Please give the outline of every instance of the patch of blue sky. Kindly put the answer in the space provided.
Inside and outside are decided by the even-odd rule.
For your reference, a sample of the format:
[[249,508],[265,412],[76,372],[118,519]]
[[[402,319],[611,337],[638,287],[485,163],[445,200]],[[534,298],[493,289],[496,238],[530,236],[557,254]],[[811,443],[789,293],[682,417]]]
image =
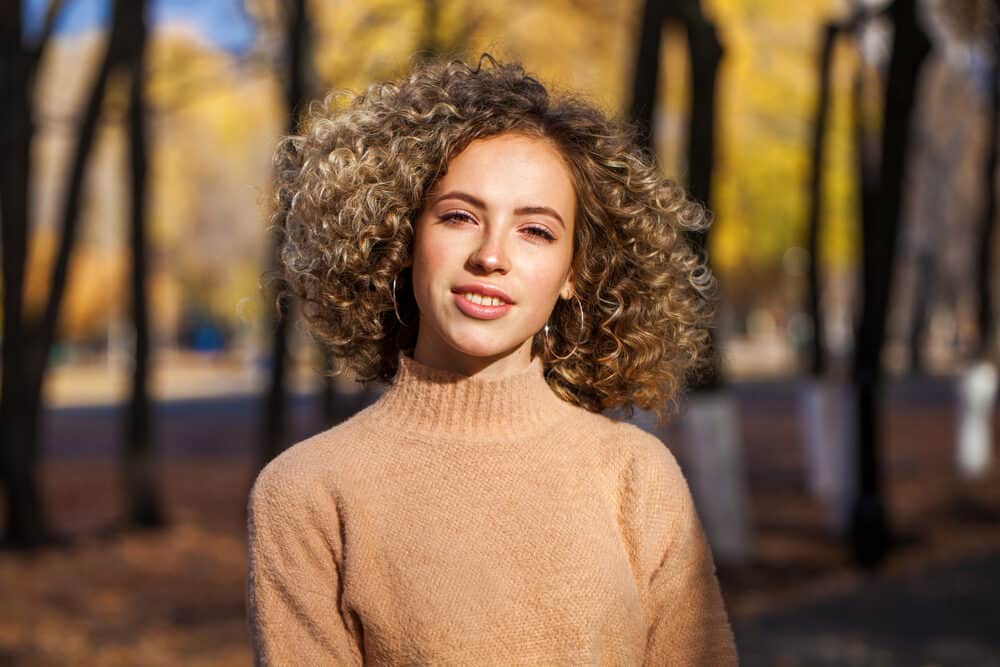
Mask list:
[[[213,46],[236,55],[245,54],[252,47],[256,29],[252,18],[245,9],[242,0],[151,0],[150,18],[153,29],[175,25],[194,30],[199,38]],[[54,29],[57,35],[73,35],[101,28],[109,22],[111,4],[109,0],[66,0],[59,14]],[[24,34],[30,39],[40,32],[47,6],[51,0],[26,0],[23,21]],[[139,0],[120,0],[130,2]]]

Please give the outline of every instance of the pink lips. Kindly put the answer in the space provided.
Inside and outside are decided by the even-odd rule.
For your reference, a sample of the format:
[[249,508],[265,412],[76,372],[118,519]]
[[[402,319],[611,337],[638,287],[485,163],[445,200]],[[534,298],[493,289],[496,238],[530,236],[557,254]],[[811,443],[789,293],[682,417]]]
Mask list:
[[[514,301],[501,289],[490,285],[482,284],[466,284],[452,289],[456,305],[462,312],[468,316],[478,319],[492,320],[503,316],[510,310]],[[497,306],[477,304],[465,298],[465,293],[470,293],[499,298],[503,303]]]

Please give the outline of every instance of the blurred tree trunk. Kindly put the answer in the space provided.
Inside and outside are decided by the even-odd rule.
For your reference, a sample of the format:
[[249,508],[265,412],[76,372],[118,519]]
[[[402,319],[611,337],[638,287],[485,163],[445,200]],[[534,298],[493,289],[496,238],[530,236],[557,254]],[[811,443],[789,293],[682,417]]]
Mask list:
[[854,350],[854,377],[857,393],[858,494],[852,511],[851,526],[851,542],[856,563],[868,567],[879,565],[888,551],[890,539],[888,520],[882,492],[882,472],[879,454],[882,376],[882,355],[895,261],[911,121],[920,69],[932,46],[918,20],[916,0],[894,0],[890,10],[894,33],[883,112],[881,161],[877,218],[862,225],[862,300],[861,317]]
[[643,4],[643,12],[640,25],[640,33],[635,63],[629,116],[640,129],[641,138],[650,154],[655,154],[654,125],[654,116],[657,104],[660,72],[660,56],[663,26],[667,16],[665,0],[645,0]]
[[[684,427],[686,440],[699,444],[694,449],[689,472],[692,491],[716,560],[728,564],[745,564],[751,553],[743,451],[735,403],[722,389],[720,359],[716,352],[714,329],[709,329],[707,364],[684,379],[693,395],[685,410]],[[687,33],[691,87],[687,151],[688,195],[711,211],[715,140],[715,94],[718,67],[722,57],[722,48],[714,27],[705,17],[697,0],[647,1],[644,6],[636,59],[630,111],[649,156],[656,156],[656,109],[663,22],[669,20],[681,22]],[[692,250],[707,262],[707,231],[687,233],[686,238]]]
[[995,253],[995,236],[997,208],[998,146],[1000,131],[998,120],[1000,112],[1000,0],[994,0],[992,46],[993,58],[990,70],[990,92],[989,121],[987,139],[987,157],[984,165],[985,197],[983,212],[978,231],[977,246],[978,251],[977,264],[978,305],[977,314],[979,337],[975,356],[981,359],[988,359],[991,354],[995,354],[996,328],[993,306],[992,272]]
[[[274,304],[274,308],[268,307],[265,311],[271,316],[266,330],[273,332],[270,374],[264,410],[264,418],[258,463],[262,467],[286,447],[287,395],[286,379],[287,371],[289,328],[291,314],[287,298],[282,296],[284,281],[277,276],[271,286],[268,304]],[[288,113],[288,131],[293,134],[297,129],[298,117],[308,101],[307,86],[307,74],[309,47],[308,18],[306,0],[289,0],[285,6],[286,49],[288,68],[285,96]],[[272,275],[278,276],[279,260],[283,242],[280,230],[275,230],[271,260]]]
[[131,230],[131,302],[135,347],[131,397],[128,408],[123,456],[123,473],[127,524],[140,527],[160,527],[165,522],[156,482],[151,423],[151,408],[148,386],[150,347],[150,330],[147,282],[146,206],[148,153],[147,148],[146,107],[144,92],[147,33],[146,1],[121,3],[128,44],[123,46],[130,56],[130,99],[128,111],[128,126],[131,198],[130,204]]
[[417,57],[426,60],[431,59],[439,55],[442,50],[438,34],[440,11],[440,0],[423,0],[423,20],[418,44]]
[[[866,118],[866,96],[868,92],[868,82],[865,70],[856,72],[852,87],[852,111],[858,196],[859,238],[863,237],[864,230],[877,224],[879,193],[878,152],[875,145],[877,137],[868,125]],[[867,249],[862,245],[862,254]]]
[[[716,112],[715,106],[717,74],[723,51],[714,26],[702,15],[700,3],[694,0],[683,17],[687,28],[692,92],[689,120],[690,124],[688,150],[689,191],[694,198],[712,210],[712,176],[714,169]],[[691,391],[715,391],[721,388],[722,382],[720,360],[717,354],[715,328],[709,330],[709,352],[711,361],[703,373],[697,375],[691,385]],[[695,250],[707,259],[707,250],[709,243],[709,230],[689,233],[689,241]]]
[[824,195],[823,186],[824,161],[826,152],[825,139],[829,120],[830,84],[833,51],[838,37],[843,32],[854,33],[866,21],[885,12],[885,9],[869,11],[862,5],[856,5],[852,15],[846,23],[830,22],[824,27],[817,65],[818,89],[811,148],[811,165],[809,187],[809,209],[807,225],[807,311],[811,326],[810,347],[808,363],[811,375],[818,378],[826,374],[828,363],[825,341],[825,323],[822,306],[822,235]]
[[924,363],[923,352],[925,347],[931,294],[931,287],[935,280],[936,265],[931,247],[921,249],[916,259],[916,276],[913,301],[914,305],[907,344],[909,356],[909,373],[916,375],[924,374]]
[[827,364],[824,336],[825,325],[822,308],[821,273],[821,240],[823,205],[823,187],[822,176],[824,172],[825,144],[830,102],[830,75],[833,49],[839,30],[838,23],[828,23],[824,28],[818,63],[818,90],[812,140],[811,168],[809,186],[809,212],[807,234],[808,267],[807,274],[807,309],[811,326],[809,367],[812,375],[817,378],[825,376]]
[[479,53],[469,53],[470,48],[475,42],[479,28],[487,21],[490,11],[479,5],[471,5],[469,9],[463,16],[463,20],[458,29],[449,33],[444,28],[441,21],[442,0],[422,0],[423,10],[416,57],[423,61],[441,58],[456,58],[471,57],[478,60]]
[[[715,98],[717,71],[723,52],[714,27],[704,16],[699,0],[645,0],[635,64],[629,117],[639,126],[641,140],[650,155],[655,155],[655,112],[658,93],[663,22],[667,20],[678,20],[686,27],[691,73],[691,96],[687,153],[688,180],[687,187],[690,196],[711,210],[711,190],[715,143]],[[711,362],[703,372],[690,379],[691,391],[710,391],[721,386],[720,366],[712,329],[710,343]],[[703,256],[708,243],[707,231],[688,234],[688,240],[694,250]]]
[[115,8],[105,56],[99,66],[82,116],[66,177],[67,183],[61,214],[59,244],[49,284],[49,294],[40,321],[26,321],[23,310],[24,271],[30,215],[29,206],[30,151],[32,134],[32,98],[35,71],[61,3],[50,4],[41,38],[34,49],[25,48],[21,27],[23,6],[19,3],[8,3],[2,15],[7,56],[4,68],[5,103],[8,107],[4,152],[3,159],[3,195],[4,335],[2,396],[0,400],[4,483],[8,495],[5,544],[13,548],[30,548],[52,542],[37,482],[42,406],[42,390],[66,284],[70,256],[75,240],[85,169],[92,148],[109,73],[121,53],[122,30],[120,12]]
[[23,2],[9,2],[0,7],[0,36],[4,53],[0,63],[0,90],[4,101],[0,109],[0,217],[0,247],[2,251],[3,316],[2,321],[2,377],[0,381],[0,472],[6,498],[5,545],[16,548],[29,547],[44,542],[48,534],[46,518],[38,486],[37,471],[32,464],[25,436],[25,400],[24,334],[22,316],[24,280],[30,212],[29,181],[31,169],[31,146],[34,129],[32,102],[37,65],[49,36],[44,34],[35,50],[28,47],[23,34]]

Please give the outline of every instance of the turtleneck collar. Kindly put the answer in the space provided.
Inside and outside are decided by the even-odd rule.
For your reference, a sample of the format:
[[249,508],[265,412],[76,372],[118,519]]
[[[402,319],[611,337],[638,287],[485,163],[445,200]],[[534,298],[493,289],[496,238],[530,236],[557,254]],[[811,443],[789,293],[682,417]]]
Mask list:
[[427,366],[400,352],[398,371],[393,383],[374,407],[384,419],[391,420],[390,427],[405,432],[440,437],[472,437],[483,440],[501,440],[514,435],[525,436],[553,425],[573,407],[553,393],[544,378],[544,368],[540,358],[534,358],[528,368],[509,375],[493,378],[471,377]]

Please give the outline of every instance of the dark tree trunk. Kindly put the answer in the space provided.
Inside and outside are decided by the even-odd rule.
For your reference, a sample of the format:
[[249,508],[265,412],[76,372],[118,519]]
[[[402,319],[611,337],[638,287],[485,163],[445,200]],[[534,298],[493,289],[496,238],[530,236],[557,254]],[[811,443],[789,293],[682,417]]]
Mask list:
[[689,179],[688,188],[692,197],[708,206],[712,200],[711,192],[715,145],[715,107],[717,72],[723,53],[714,26],[702,17],[700,15],[687,23],[691,73],[691,107],[689,117],[688,165]]
[[151,423],[151,407],[148,386],[150,350],[150,329],[147,288],[147,270],[148,266],[146,237],[147,149],[146,106],[144,93],[147,28],[144,2],[123,3],[122,11],[129,15],[122,21],[128,26],[129,52],[132,58],[129,67],[131,76],[128,123],[131,200],[131,301],[135,340],[132,392],[128,408],[123,456],[123,473],[127,524],[139,527],[159,527],[165,523],[156,482]]
[[998,129],[998,114],[1000,110],[1000,0],[994,0],[994,20],[996,24],[993,39],[993,61],[990,72],[990,93],[989,120],[987,140],[987,156],[984,167],[985,189],[985,202],[977,236],[977,272],[976,277],[978,297],[977,319],[979,334],[976,352],[977,357],[985,359],[993,353],[996,341],[995,318],[993,307],[992,271],[995,252],[995,235],[997,211],[998,144],[1000,137]]
[[931,250],[927,248],[920,251],[916,261],[916,283],[914,289],[914,306],[911,320],[907,347],[909,354],[909,373],[917,375],[924,373],[924,363],[923,352],[926,340],[926,335],[929,313],[931,285],[933,284],[936,265]]
[[[859,214],[859,238],[863,238],[864,228],[871,228],[877,224],[879,197],[879,165],[874,147],[876,138],[866,127],[865,97],[867,93],[867,78],[864,72],[860,70],[857,74],[853,83],[852,100],[852,110],[856,159]],[[862,242],[862,270],[867,262],[866,254],[868,250]],[[856,313],[855,328],[859,325],[860,307]]]
[[639,128],[642,140],[650,154],[655,154],[654,125],[654,116],[658,95],[658,86],[660,74],[660,55],[663,26],[666,16],[664,0],[644,0],[639,39],[635,60],[632,93],[629,109],[629,116]]
[[[689,117],[688,162],[689,181],[688,186],[691,196],[711,210],[711,189],[714,166],[716,113],[715,108],[717,73],[723,52],[714,27],[702,14],[698,2],[693,2],[690,14],[686,17],[691,73],[691,105]],[[710,338],[710,363],[703,372],[694,377],[690,385],[691,391],[717,391],[722,385],[720,361],[716,351],[715,328],[709,330]],[[707,259],[709,235],[706,230],[691,233],[688,238],[693,248]]]
[[[51,351],[57,335],[58,320],[66,288],[70,261],[78,230],[79,212],[87,166],[95,139],[105,91],[110,74],[119,56],[122,31],[119,21],[113,19],[105,58],[100,63],[80,125],[67,177],[68,182],[61,212],[59,245],[49,285],[49,295],[40,320],[34,327],[27,328],[26,367],[23,413],[17,419],[24,422],[19,430],[30,466],[36,469],[39,462],[42,421],[42,393]],[[117,18],[118,12],[116,7],[112,15]]]
[[811,326],[809,367],[811,375],[817,378],[825,376],[827,365],[824,336],[825,325],[821,301],[821,243],[823,200],[822,176],[824,172],[825,144],[830,102],[830,74],[833,49],[839,30],[838,24],[830,23],[824,28],[818,63],[818,81],[819,85],[812,140],[812,154],[809,187],[809,212],[807,234],[808,268],[807,277],[807,309]]
[[[273,332],[269,383],[264,409],[264,420],[259,456],[262,467],[285,448],[287,409],[286,405],[287,393],[286,383],[288,350],[288,333],[291,314],[286,298],[279,298],[284,286],[283,281],[277,277],[273,284],[266,312],[273,317],[268,321],[268,330]],[[308,53],[308,35],[307,10],[305,0],[292,0],[287,6],[286,28],[289,70],[285,94],[289,117],[288,131],[295,133],[299,115],[307,100],[306,72]],[[283,241],[279,232],[275,234],[270,267],[276,276],[279,265],[279,257]]]
[[418,57],[425,60],[438,56],[442,48],[438,36],[438,29],[440,13],[440,0],[423,0],[423,21],[417,53]]
[[930,41],[918,23],[916,0],[895,0],[890,13],[895,27],[885,98],[879,187],[880,191],[877,220],[862,226],[863,265],[861,318],[854,351],[854,368],[858,407],[858,493],[852,513],[851,537],[854,556],[859,565],[870,567],[880,563],[888,551],[890,539],[888,519],[882,492],[882,475],[879,447],[882,370],[882,355],[896,253],[910,125],[921,66],[930,49]]
[[22,315],[29,207],[30,148],[33,131],[31,100],[33,85],[30,62],[22,36],[22,2],[10,2],[0,10],[3,45],[2,77],[3,109],[0,199],[3,290],[2,347],[2,378],[0,386],[0,461],[6,500],[5,545],[16,548],[30,547],[42,542],[48,532],[35,468],[31,463],[24,432],[24,343]]
[[[710,208],[712,174],[714,166],[715,98],[717,71],[723,52],[714,27],[703,15],[697,0],[674,2],[645,0],[634,72],[630,117],[639,128],[640,138],[649,154],[655,155],[655,114],[660,73],[660,54],[663,24],[666,20],[680,20],[687,30],[691,81],[691,99],[687,153],[688,179],[687,189],[692,197]],[[709,345],[710,365],[688,380],[691,391],[711,391],[721,386],[721,374],[713,329]],[[708,241],[707,231],[688,234],[688,241],[694,250],[704,256]]]
[[41,33],[34,45],[27,44],[22,33],[24,2],[13,1],[0,6],[0,37],[3,41],[3,57],[0,61],[0,95],[4,101],[0,108],[0,250],[2,254],[3,308],[0,361],[0,475],[5,495],[5,530],[1,544],[12,549],[28,549],[52,542],[37,476],[37,429],[31,390],[37,383],[32,382],[31,345],[36,343],[24,319],[23,298],[30,212],[31,145],[34,132],[32,100],[37,67],[50,40],[54,23],[63,3],[59,1],[49,4]]
[[[267,393],[265,401],[260,460],[261,467],[280,453],[287,445],[285,438],[287,415],[286,397],[287,391],[286,384],[288,348],[289,309],[286,297],[279,297],[280,285],[275,285],[268,303],[268,311],[272,316],[271,322],[272,340],[271,360]],[[275,255],[280,251],[281,239],[274,239]],[[272,271],[277,270],[278,264],[276,258],[272,263]]]

